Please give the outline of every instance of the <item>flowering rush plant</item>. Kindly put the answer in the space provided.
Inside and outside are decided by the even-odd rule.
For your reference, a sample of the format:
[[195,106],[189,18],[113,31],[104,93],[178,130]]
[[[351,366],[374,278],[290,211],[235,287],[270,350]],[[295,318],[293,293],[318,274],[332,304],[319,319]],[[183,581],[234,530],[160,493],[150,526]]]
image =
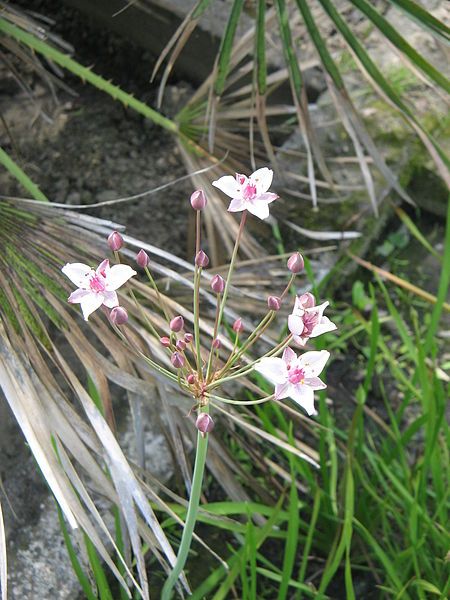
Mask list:
[[[304,267],[303,257],[297,251],[287,260],[287,270],[290,276],[286,286],[278,296],[272,295],[267,298],[267,313],[251,331],[247,332],[240,317],[231,324],[231,341],[223,329],[224,312],[241,239],[249,213],[261,219],[269,217],[269,205],[279,197],[270,191],[273,175],[273,171],[265,167],[249,175],[223,176],[211,184],[232,198],[228,210],[242,213],[239,227],[226,278],[218,274],[208,278],[210,288],[216,298],[216,307],[213,332],[206,349],[200,334],[200,284],[206,279],[202,274],[210,262],[201,244],[201,215],[207,204],[206,194],[201,190],[194,191],[189,201],[196,214],[196,244],[194,264],[193,331],[188,331],[182,315],[172,314],[162,300],[151,272],[150,258],[143,249],[136,256],[136,266],[144,270],[161,303],[160,307],[165,319],[165,329],[158,332],[151,323],[147,323],[153,334],[158,337],[170,361],[171,369],[147,356],[142,356],[153,368],[175,382],[194,399],[193,410],[196,414],[195,425],[198,431],[194,472],[187,515],[176,563],[163,588],[162,600],[169,600],[185,564],[190,547],[199,504],[209,436],[215,425],[210,411],[221,404],[248,405],[291,398],[309,415],[315,415],[314,391],[327,387],[319,377],[329,357],[329,351],[307,351],[299,354],[309,339],[335,329],[335,325],[323,314],[329,303],[317,304],[313,294],[307,293],[297,296],[288,323],[289,334],[283,340],[260,357],[249,361],[247,354],[271,323],[287,298],[296,276]],[[127,310],[120,305],[117,290],[138,273],[133,268],[120,262],[120,251],[124,241],[118,232],[112,232],[108,238],[109,247],[114,253],[116,263],[111,267],[108,259],[103,260],[96,269],[82,263],[68,263],[61,270],[77,288],[68,298],[69,303],[79,303],[86,321],[94,311],[104,306],[112,325],[120,337],[127,342],[124,330],[128,321]],[[218,389],[229,381],[250,375],[254,372],[259,373],[274,386],[273,394],[253,400],[242,401],[218,395]],[[225,360],[220,351],[226,341],[232,349]]]

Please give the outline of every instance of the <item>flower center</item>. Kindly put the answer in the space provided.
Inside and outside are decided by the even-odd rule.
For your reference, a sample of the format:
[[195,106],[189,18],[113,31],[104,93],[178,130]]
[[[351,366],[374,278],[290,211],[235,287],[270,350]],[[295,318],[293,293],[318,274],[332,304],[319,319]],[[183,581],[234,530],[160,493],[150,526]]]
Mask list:
[[105,289],[105,284],[103,280],[104,280],[105,276],[101,277],[96,274],[91,277],[89,281],[90,289],[94,292],[103,292]]
[[318,314],[316,313],[306,313],[303,315],[303,319],[304,329],[302,333],[302,336],[309,336],[318,322]]
[[295,369],[290,370],[288,377],[290,383],[293,384],[303,383],[303,382],[305,378],[305,374],[304,370],[298,367],[293,368]]
[[242,195],[243,193],[243,198],[246,200],[252,200],[256,195],[256,187],[254,184],[248,183],[243,190]]

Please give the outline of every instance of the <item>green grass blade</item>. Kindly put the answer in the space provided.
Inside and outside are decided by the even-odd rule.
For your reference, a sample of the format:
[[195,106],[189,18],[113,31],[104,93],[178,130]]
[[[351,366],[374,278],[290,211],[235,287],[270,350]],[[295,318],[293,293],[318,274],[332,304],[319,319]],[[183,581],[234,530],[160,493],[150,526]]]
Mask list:
[[[289,500],[289,516],[283,563],[281,584],[278,593],[278,600],[285,600],[287,596],[289,584],[292,574],[295,562],[299,535],[299,523],[300,519],[299,512],[299,501],[296,483],[297,479],[297,475],[294,457],[290,456],[290,468],[291,482]],[[291,434],[289,442],[294,443]]]
[[84,539],[89,559],[97,586],[100,600],[114,600],[112,593],[109,586],[105,572],[100,561],[95,547],[86,534]]
[[195,8],[191,18],[192,18],[192,20],[200,18],[209,6],[210,5],[212,0],[199,0],[197,7]]
[[341,535],[336,550],[329,558],[325,567],[319,588],[319,594],[324,593],[337,570],[340,564],[345,551],[351,546],[352,535],[353,531],[354,499],[354,481],[350,456],[346,465],[345,480],[345,496],[344,515]]
[[332,58],[323,39],[311,13],[308,4],[303,0],[296,0],[299,9],[302,15],[305,25],[312,40],[318,52],[323,65],[333,80],[336,86],[340,89],[344,88],[344,83],[335,62]]
[[395,209],[396,213],[400,219],[408,229],[413,236],[421,243],[423,247],[440,261],[442,262],[442,257],[433,247],[430,243],[421,232],[417,226],[414,222],[402,208],[396,207]]
[[[26,174],[12,158],[0,147],[0,162],[20,183],[32,196],[35,199],[41,201],[48,201],[48,199],[39,188]],[[1,19],[0,24],[1,26]]]
[[392,4],[394,4],[410,17],[415,20],[420,27],[428,29],[431,33],[435,34],[448,43],[450,40],[450,28],[443,22],[437,19],[417,2],[413,2],[412,0],[390,0]]
[[231,54],[233,46],[233,42],[243,6],[243,0],[234,0],[233,4],[219,51],[218,60],[218,70],[215,85],[215,93],[219,96],[221,96],[224,90],[227,76],[229,71]]
[[266,0],[258,0],[257,16],[256,23],[256,45],[255,54],[258,92],[262,97],[266,92],[266,80],[267,72],[265,46],[265,24]]
[[[317,598],[317,594],[315,590],[311,587],[306,584],[290,579],[287,583],[289,587],[300,590],[309,596],[313,598]],[[284,576],[280,575],[280,574],[265,568],[257,567],[257,572],[265,577],[270,580],[280,583],[284,580]],[[322,595],[322,600],[327,597]]]
[[380,31],[391,43],[414,63],[417,67],[423,71],[426,76],[450,94],[450,81],[409,44],[389,22],[366,0],[351,0],[354,5],[367,17],[369,21],[375,25]]
[[[317,520],[320,512],[321,504],[321,499],[322,493],[319,487],[317,488],[315,496],[306,539],[304,545],[300,567],[298,577],[298,582],[302,585],[305,578],[310,551],[313,543]],[[303,594],[299,593],[296,600],[301,600]]]
[[437,300],[434,306],[424,344],[424,350],[425,354],[429,354],[434,341],[434,338],[437,332],[444,304],[446,300],[450,283],[450,195],[449,197],[447,211],[446,230],[444,244],[444,258],[440,278],[437,296]]
[[85,573],[79,561],[74,547],[70,538],[62,512],[58,504],[56,504],[60,526],[72,567],[76,575],[87,600],[97,600],[97,596],[93,592],[89,582],[89,578]]
[[[373,551],[378,560],[384,568],[385,572],[389,577],[391,582],[395,587],[395,591],[397,592],[403,589],[402,581],[399,578],[397,569],[394,562],[395,558],[394,556],[389,556],[382,548],[366,527],[364,527],[355,517],[353,521],[359,532],[366,541]],[[410,596],[404,592],[402,596],[402,600],[410,600]]]

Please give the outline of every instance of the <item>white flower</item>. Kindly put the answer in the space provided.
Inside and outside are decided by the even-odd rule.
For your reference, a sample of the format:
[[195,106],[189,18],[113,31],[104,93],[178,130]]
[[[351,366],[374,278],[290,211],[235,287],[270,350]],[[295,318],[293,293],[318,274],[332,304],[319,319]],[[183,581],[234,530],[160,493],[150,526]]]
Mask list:
[[118,297],[116,291],[120,287],[136,273],[132,268],[126,265],[116,265],[110,267],[108,259],[104,259],[95,270],[83,263],[67,263],[61,270],[78,288],[68,297],[68,302],[73,303],[80,303],[84,318],[88,320],[89,315],[97,309],[103,304],[108,308],[112,308],[119,305]]
[[277,195],[268,191],[273,179],[273,171],[265,167],[257,170],[248,177],[238,173],[235,177],[225,175],[211,184],[232,198],[228,211],[235,212],[246,210],[261,219],[266,219],[269,215],[269,210],[268,205],[279,197]]
[[296,298],[294,308],[292,313],[288,318],[288,326],[289,330],[293,335],[293,341],[304,347],[309,338],[318,336],[324,333],[337,329],[336,325],[323,315],[324,311],[330,302],[325,302],[321,305],[315,306],[315,300],[313,294],[307,293]]
[[281,399],[290,397],[300,405],[310,415],[317,414],[314,405],[314,390],[326,389],[325,385],[318,376],[323,369],[330,355],[329,351],[310,351],[299,356],[289,347],[284,350],[282,358],[270,357],[265,357],[253,367],[275,386],[275,399]]

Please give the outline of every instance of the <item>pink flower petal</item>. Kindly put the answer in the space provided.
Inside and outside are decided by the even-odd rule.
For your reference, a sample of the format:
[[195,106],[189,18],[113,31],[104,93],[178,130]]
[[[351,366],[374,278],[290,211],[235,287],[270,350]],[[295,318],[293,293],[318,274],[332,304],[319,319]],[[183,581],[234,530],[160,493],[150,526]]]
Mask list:
[[108,259],[104,259],[99,265],[96,270],[97,275],[107,277],[110,270],[109,260]]
[[305,311],[300,298],[298,295],[295,300],[295,302],[292,314],[298,316],[302,317]]
[[233,176],[224,176],[211,183],[216,187],[226,194],[232,198],[239,198],[241,194],[241,187]]
[[314,405],[314,394],[313,389],[307,386],[303,385],[298,385],[296,386],[291,386],[291,390],[290,397],[295,401],[306,411],[309,416],[317,414]]
[[308,337],[304,337],[295,335],[293,337],[293,342],[302,347],[305,346],[305,345],[309,338]]
[[271,357],[263,357],[260,362],[255,365],[255,370],[262,374],[267,380],[274,384],[281,384],[286,383],[287,379],[287,371],[285,362],[281,358]]
[[313,329],[309,337],[316,337],[324,333],[336,330],[337,326],[332,322],[327,317],[323,316],[320,321]]
[[263,167],[255,171],[249,178],[256,186],[258,196],[264,193],[268,190],[272,183],[273,177],[273,171],[267,167]]
[[314,377],[319,375],[323,369],[330,355],[328,351],[323,350],[321,351],[313,351],[307,352],[299,357],[298,362],[298,366],[304,370],[306,378]]
[[104,297],[102,293],[97,293],[93,292],[86,296],[81,300],[80,304],[84,318],[87,322],[89,316],[102,305]]
[[129,280],[133,276],[137,273],[132,268],[127,265],[115,265],[110,269],[105,282],[105,287],[106,291],[112,291],[116,290]]
[[263,201],[267,203],[270,203],[278,199],[279,197],[276,193],[267,192],[259,195],[258,194],[257,200],[259,201]]
[[244,200],[240,198],[236,198],[231,201],[229,206],[228,209],[229,212],[238,212],[246,209],[246,204]]
[[281,384],[276,384],[275,386],[275,390],[274,394],[276,399],[283,399],[289,396],[290,390],[290,384],[288,383],[283,383]]
[[296,336],[300,336],[304,329],[304,325],[302,317],[294,314],[290,314],[288,318],[288,328],[291,333]]
[[282,359],[286,364],[287,365],[298,358],[296,354],[290,347],[286,347],[284,351],[283,352]]
[[68,301],[70,303],[80,303],[83,299],[92,294],[93,293],[89,290],[85,290],[80,288],[70,294]]
[[261,219],[265,219],[269,217],[270,212],[269,211],[268,204],[265,202],[260,202],[256,200],[252,202],[246,202],[246,209],[251,213]]
[[61,270],[70,280],[74,284],[79,288],[85,289],[89,289],[89,276],[95,272],[88,265],[81,263],[67,263]]
[[103,294],[104,298],[103,303],[106,307],[111,308],[113,308],[119,305],[118,297],[116,292],[114,291],[107,291],[103,292]]
[[311,389],[316,390],[324,389],[327,387],[326,385],[320,378],[316,377],[312,377],[308,378],[305,378],[304,383],[306,385],[310,387]]

